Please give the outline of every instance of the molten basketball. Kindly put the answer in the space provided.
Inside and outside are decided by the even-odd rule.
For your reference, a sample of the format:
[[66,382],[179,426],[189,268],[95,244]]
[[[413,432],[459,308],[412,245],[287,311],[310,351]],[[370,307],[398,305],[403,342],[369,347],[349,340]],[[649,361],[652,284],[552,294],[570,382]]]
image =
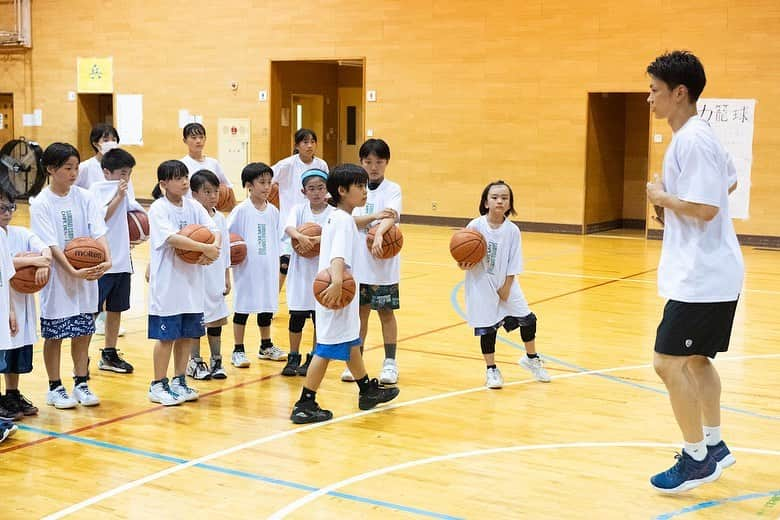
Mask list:
[[106,256],[104,251],[100,244],[94,239],[90,237],[77,237],[70,241],[66,246],[64,250],[64,254],[70,264],[76,269],[90,268],[98,265],[105,261]]
[[475,230],[469,229],[463,229],[455,232],[450,241],[450,252],[452,256],[457,262],[476,263],[481,261],[486,254],[487,246],[486,242],[482,234]]
[[[297,228],[298,232],[309,237],[317,237],[321,236],[322,230],[321,226],[312,222],[306,222]],[[318,243],[316,246],[306,253],[297,253],[301,256],[307,258],[311,258],[319,256],[320,252],[320,246]],[[298,240],[293,238],[291,242],[293,247],[297,252]]]
[[[354,298],[356,290],[356,286],[355,281],[349,270],[345,270],[341,293],[341,297],[338,303],[334,306],[328,308],[335,310],[341,309],[347,306]],[[331,273],[329,268],[319,272],[316,277],[313,283],[313,290],[315,297],[320,304],[327,307],[321,300],[321,294],[330,286],[331,280]]]
[[230,254],[231,266],[235,266],[243,262],[247,255],[247,248],[246,243],[242,237],[235,233],[230,233]]
[[[34,266],[27,266],[16,270],[15,274],[10,281],[10,285],[17,293],[30,294],[40,291],[48,282],[49,278],[47,275],[45,282],[41,285],[37,284],[35,274],[38,268]],[[40,256],[40,254],[32,252],[28,252],[17,256]]]
[[[189,224],[180,230],[178,234],[189,238],[197,242],[205,244],[212,244],[214,240],[214,234],[204,226],[196,224]],[[202,253],[195,251],[188,251],[179,249],[175,249],[175,254],[187,263],[196,264],[198,261]]]
[[220,184],[218,194],[218,201],[216,207],[217,210],[225,212],[230,212],[236,205],[236,200],[235,195],[233,189],[229,187],[225,184]]
[[148,239],[150,231],[148,217],[144,211],[129,211],[127,215],[129,234],[129,238],[131,242],[143,241]]
[[[378,258],[383,259],[388,259],[397,255],[400,251],[403,245],[403,236],[398,225],[393,225],[383,236],[382,247],[382,251]],[[371,250],[374,243],[376,226],[369,230],[366,241],[368,249]]]
[[272,203],[278,210],[280,206],[279,197],[279,187],[277,183],[273,183],[270,192],[268,196],[268,202]]

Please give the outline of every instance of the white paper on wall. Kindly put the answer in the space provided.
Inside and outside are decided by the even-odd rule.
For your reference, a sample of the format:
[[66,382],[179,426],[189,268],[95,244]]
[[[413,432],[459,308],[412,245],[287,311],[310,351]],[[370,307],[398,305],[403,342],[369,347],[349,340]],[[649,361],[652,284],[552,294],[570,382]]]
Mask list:
[[143,95],[117,95],[116,101],[117,111],[117,130],[121,138],[121,145],[143,145]]

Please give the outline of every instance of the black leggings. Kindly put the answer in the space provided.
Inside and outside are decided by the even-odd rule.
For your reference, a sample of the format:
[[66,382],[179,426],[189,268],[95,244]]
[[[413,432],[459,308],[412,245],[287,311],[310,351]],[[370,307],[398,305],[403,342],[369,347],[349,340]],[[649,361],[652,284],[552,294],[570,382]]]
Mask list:
[[[273,313],[257,313],[257,325],[260,327],[267,327],[271,325]],[[233,323],[245,326],[248,320],[249,314],[245,314],[236,312],[233,318]]]

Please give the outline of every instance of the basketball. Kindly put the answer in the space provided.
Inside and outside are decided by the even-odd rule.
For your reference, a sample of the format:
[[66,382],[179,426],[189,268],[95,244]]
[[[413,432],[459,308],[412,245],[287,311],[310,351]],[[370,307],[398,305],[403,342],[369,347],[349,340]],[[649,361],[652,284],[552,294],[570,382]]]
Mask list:
[[96,266],[105,261],[106,256],[104,251],[100,244],[94,239],[90,237],[77,237],[70,241],[66,246],[64,250],[64,254],[69,263],[76,269],[90,268]]
[[[377,257],[381,259],[388,259],[397,255],[400,251],[403,245],[403,236],[398,225],[393,225],[383,236],[382,253]],[[371,250],[374,243],[376,226],[369,230],[366,241],[369,251]]]
[[[189,224],[180,230],[178,234],[189,238],[197,242],[205,244],[212,244],[214,240],[214,234],[204,226],[196,224]],[[175,249],[175,254],[184,261],[191,264],[196,264],[198,261],[202,253],[195,251],[188,251],[179,249]]]
[[[48,275],[44,284],[40,285],[36,283],[35,274],[38,268],[34,266],[27,266],[16,270],[15,274],[10,281],[10,285],[17,293],[30,294],[40,291],[48,282]],[[40,256],[40,254],[32,252],[28,252],[17,256]]]
[[[322,230],[321,226],[312,222],[306,222],[296,229],[302,234],[309,237],[317,237],[321,236]],[[320,246],[318,243],[314,248],[306,253],[297,253],[304,258],[311,258],[319,256],[320,252]],[[294,249],[297,248],[299,242],[293,238],[291,242]]]
[[235,266],[243,262],[247,255],[247,248],[246,243],[242,237],[235,233],[230,233],[230,260],[231,266]]
[[[341,309],[347,306],[354,298],[356,290],[356,284],[349,270],[345,270],[340,300],[337,305],[329,308],[335,310]],[[321,293],[328,288],[331,282],[331,274],[329,268],[319,272],[316,277],[313,283],[313,289],[315,297],[320,304],[327,307],[321,300]]]
[[481,261],[486,254],[487,246],[486,242],[482,234],[477,231],[470,229],[462,229],[455,232],[450,241],[450,253],[456,262],[476,263]]
[[143,241],[148,239],[150,231],[148,217],[144,211],[129,211],[127,215],[129,234],[129,238],[131,242]]
[[225,184],[220,184],[218,194],[218,201],[216,207],[217,210],[224,212],[230,212],[236,205],[236,200],[235,195],[233,189],[229,187]]
[[279,187],[277,183],[272,183],[270,191],[268,197],[268,202],[272,203],[278,210],[280,206],[279,197]]

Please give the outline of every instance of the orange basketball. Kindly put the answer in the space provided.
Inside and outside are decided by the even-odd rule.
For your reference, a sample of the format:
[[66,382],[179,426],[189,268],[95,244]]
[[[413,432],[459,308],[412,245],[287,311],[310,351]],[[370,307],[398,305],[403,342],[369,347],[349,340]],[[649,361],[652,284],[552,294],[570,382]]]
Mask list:
[[[345,270],[340,300],[337,305],[329,308],[335,310],[341,309],[347,306],[353,299],[355,295],[356,289],[355,281],[349,270]],[[321,293],[327,289],[331,282],[331,273],[329,268],[319,272],[316,277],[313,283],[313,290],[315,297],[320,304],[325,305],[321,300]]]
[[145,212],[136,210],[137,211],[129,211],[127,215],[129,234],[129,238],[131,242],[143,241],[148,239],[150,231],[148,217]]
[[455,232],[450,241],[450,252],[453,258],[458,262],[476,263],[481,261],[486,254],[487,246],[486,242],[482,234],[475,230],[469,229],[462,229]]
[[[212,244],[214,240],[214,234],[203,225],[193,224],[189,224],[180,230],[178,234],[189,238],[197,242],[205,244]],[[187,263],[196,264],[202,253],[195,251],[189,251],[178,249],[176,249],[174,253]]]
[[[298,231],[304,235],[310,237],[317,237],[321,236],[322,230],[321,226],[312,222],[306,222],[297,228]],[[301,256],[307,258],[311,258],[319,256],[320,252],[320,246],[318,243],[313,249],[306,253],[297,253]],[[297,248],[299,241],[293,238],[291,242],[294,249]]]
[[237,265],[243,262],[247,255],[247,247],[246,243],[242,237],[235,233],[230,233],[230,254],[231,266]]
[[280,208],[279,195],[279,187],[277,183],[272,183],[271,189],[268,197],[268,201],[272,204],[278,209]]
[[[403,236],[398,225],[394,225],[383,235],[382,252],[378,258],[387,259],[394,257],[399,253],[403,245]],[[368,249],[371,251],[375,237],[376,226],[369,230],[366,241]]]
[[[31,294],[39,291],[47,284],[49,279],[47,275],[46,280],[42,285],[36,284],[35,274],[38,268],[34,266],[27,266],[16,270],[15,274],[10,281],[10,285],[16,292],[26,294]],[[40,253],[28,252],[16,256],[23,256],[27,257],[34,256],[40,256]]]
[[66,246],[64,250],[64,254],[70,264],[76,269],[88,268],[96,266],[105,261],[106,256],[104,251],[100,244],[94,239],[90,237],[77,237],[70,241]]
[[218,201],[216,207],[217,210],[225,212],[230,212],[236,205],[236,200],[235,195],[233,189],[229,187],[225,184],[219,184],[218,195]]

